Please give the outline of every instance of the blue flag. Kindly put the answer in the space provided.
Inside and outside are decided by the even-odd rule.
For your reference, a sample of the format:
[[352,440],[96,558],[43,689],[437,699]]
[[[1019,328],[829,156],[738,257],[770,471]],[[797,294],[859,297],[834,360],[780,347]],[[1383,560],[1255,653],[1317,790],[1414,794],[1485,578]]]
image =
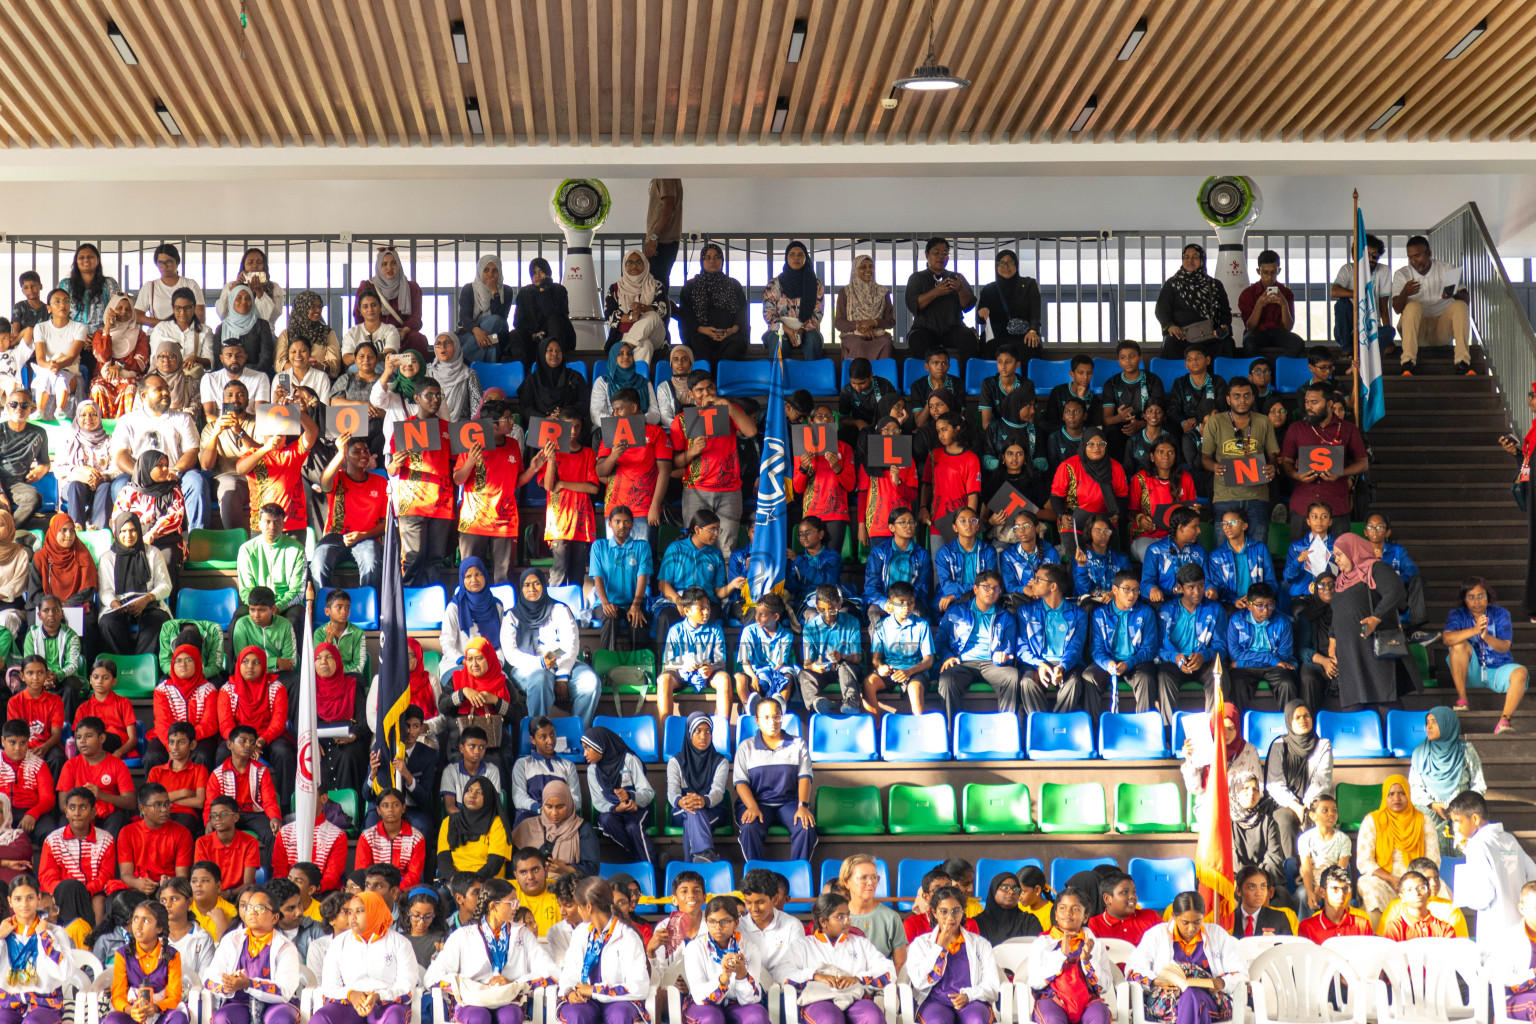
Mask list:
[[1378,297],[1375,290],[1366,243],[1367,235],[1362,211],[1357,208],[1356,241],[1356,314],[1359,336],[1358,359],[1363,392],[1360,429],[1368,430],[1386,415],[1382,374],[1382,361],[1378,325]]
[[782,358],[775,356],[763,435],[763,450],[758,479],[754,534],[747,569],[747,603],[754,603],[769,593],[783,594],[787,573],[786,559],[787,539],[786,503],[786,480],[789,468],[787,423],[784,411],[785,388]]
[[[389,507],[383,542],[379,629],[381,642],[377,678],[377,707],[378,721],[374,729],[373,749],[380,754],[381,767],[374,784],[375,792],[398,784],[389,765],[403,750],[400,740],[400,719],[410,702],[410,669],[401,566],[401,544],[396,513],[392,502]],[[435,713],[435,709],[421,709],[428,715]]]

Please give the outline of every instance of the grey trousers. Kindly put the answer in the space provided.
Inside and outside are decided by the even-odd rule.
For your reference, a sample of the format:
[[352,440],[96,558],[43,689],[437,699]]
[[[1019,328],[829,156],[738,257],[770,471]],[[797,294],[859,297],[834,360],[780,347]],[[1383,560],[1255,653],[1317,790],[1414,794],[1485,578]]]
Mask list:
[[718,545],[727,559],[736,544],[742,513],[742,497],[739,489],[728,491],[705,491],[694,488],[685,488],[682,497],[682,517],[685,527],[691,520],[694,513],[704,507],[716,512],[720,519],[720,531]]
[[248,528],[250,519],[249,496],[249,487],[246,475],[232,474],[215,474],[214,479],[216,498],[222,523],[225,529]]

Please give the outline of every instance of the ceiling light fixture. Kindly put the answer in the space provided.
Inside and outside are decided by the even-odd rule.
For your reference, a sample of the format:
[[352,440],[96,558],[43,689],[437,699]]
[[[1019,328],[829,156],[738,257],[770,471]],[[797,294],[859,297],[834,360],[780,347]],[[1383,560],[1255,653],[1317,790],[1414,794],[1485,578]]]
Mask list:
[[154,105],[155,112],[168,134],[174,137],[182,136],[182,132],[166,106],[161,102],[157,100]]
[[1376,131],[1381,129],[1403,110],[1406,104],[1406,96],[1403,96],[1392,105],[1368,127],[1367,131]]
[[456,61],[461,65],[470,63],[466,28],[462,21],[455,21],[450,23],[450,29]]
[[133,66],[139,63],[135,54],[125,36],[114,22],[109,20],[106,27],[108,36],[125,64]]
[[929,44],[927,55],[922,63],[916,68],[911,76],[897,80],[894,84],[897,88],[916,91],[947,91],[965,88],[971,84],[970,80],[953,75],[948,67],[937,63],[934,44],[934,12],[930,6]]
[[806,20],[797,18],[793,23],[788,53],[786,62],[792,64],[798,63],[801,58],[808,28]]
[[483,135],[483,123],[477,98],[472,96],[465,99],[465,106],[471,130],[474,135]]
[[1080,113],[1070,127],[1069,131],[1073,133],[1081,132],[1095,113],[1097,108],[1097,97],[1095,93],[1090,97]]
[[1147,31],[1147,18],[1141,18],[1136,24],[1117,56],[1116,60],[1121,62],[1129,60],[1136,50]]
[[1475,25],[1446,55],[1443,60],[1454,60],[1469,48],[1487,29],[1487,23],[1485,19]]
[[774,134],[781,134],[785,128],[789,111],[789,97],[780,96],[777,100],[770,130]]

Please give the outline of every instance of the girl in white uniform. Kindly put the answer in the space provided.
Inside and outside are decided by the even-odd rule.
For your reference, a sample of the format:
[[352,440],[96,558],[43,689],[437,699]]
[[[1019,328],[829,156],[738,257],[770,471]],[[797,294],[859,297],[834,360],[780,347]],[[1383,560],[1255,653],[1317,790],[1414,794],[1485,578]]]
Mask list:
[[762,1000],[766,978],[761,947],[752,936],[744,936],[738,929],[740,913],[738,901],[732,896],[716,896],[705,905],[705,930],[687,943],[682,950],[684,975],[690,997],[683,1010],[684,1024],[767,1024],[769,1017]]
[[335,936],[326,956],[319,991],[326,1004],[313,1013],[311,1020],[320,1024],[358,1024],[359,1020],[373,1024],[410,1024],[411,995],[421,974],[410,940],[393,928],[393,915],[383,897],[369,889],[357,894],[350,903],[352,929]]
[[560,1024],[633,1024],[637,1020],[650,1021],[645,1006],[650,984],[649,964],[639,932],[623,924],[615,914],[612,889],[604,879],[589,876],[577,884],[574,895],[576,907],[583,923],[571,937],[560,973],[559,986],[560,1005],[557,1014]]
[[476,911],[477,924],[453,930],[425,973],[425,986],[442,986],[451,1019],[459,1024],[523,1024],[527,1007],[514,1002],[494,1008],[457,1004],[450,998],[457,977],[485,984],[525,983],[533,987],[552,985],[556,982],[557,967],[538,941],[537,936],[514,920],[519,904],[513,884],[500,878],[483,881]]
[[1086,926],[1090,904],[1088,895],[1080,889],[1065,888],[1058,896],[1052,910],[1050,934],[1035,939],[1030,950],[1027,976],[1032,990],[1034,1009],[1031,1019],[1036,1024],[1110,1024],[1111,1012],[1103,996],[1110,990],[1113,977],[1111,962],[1103,945]]
[[931,901],[934,929],[918,936],[910,944],[906,962],[919,1024],[990,1024],[1000,992],[999,972],[991,944],[978,934],[967,934],[965,928],[967,899],[963,891],[953,886],[943,886],[933,896]]
[[64,1003],[63,986],[72,970],[70,954],[75,945],[62,928],[49,925],[37,912],[41,888],[36,876],[21,873],[11,884],[9,896],[10,916],[0,920],[0,1024],[58,1024],[62,1019]]
[[[1168,1024],[1204,1024],[1232,1019],[1232,1000],[1228,988],[1247,982],[1247,963],[1235,940],[1220,926],[1203,922],[1206,904],[1200,893],[1191,891],[1176,895],[1171,908],[1171,921],[1148,929],[1125,968],[1126,978],[1144,987],[1146,1020]],[[1172,965],[1184,975],[1178,986],[1157,979],[1160,972]]]
[[798,966],[786,973],[785,981],[801,991],[800,1017],[807,1024],[884,1024],[884,1009],[872,996],[892,982],[895,969],[893,963],[866,939],[848,934],[850,919],[847,896],[827,892],[818,897],[813,906],[814,934],[803,939],[797,952]]
[[263,888],[254,885],[243,887],[236,900],[242,928],[230,928],[218,945],[204,984],[222,1004],[214,1013],[210,1024],[299,1024],[297,996],[301,983],[302,959],[296,946],[275,929],[280,919],[276,902]]

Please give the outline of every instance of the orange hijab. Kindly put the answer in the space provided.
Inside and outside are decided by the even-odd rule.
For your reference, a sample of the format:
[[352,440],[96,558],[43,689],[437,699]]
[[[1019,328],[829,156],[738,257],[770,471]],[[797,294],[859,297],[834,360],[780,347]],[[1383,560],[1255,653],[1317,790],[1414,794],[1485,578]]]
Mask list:
[[363,901],[365,913],[361,926],[354,926],[354,930],[360,940],[366,943],[372,943],[382,938],[393,925],[393,919],[386,903],[377,893],[365,890],[354,897]]
[[56,513],[49,521],[41,548],[33,555],[33,563],[42,581],[44,593],[64,600],[83,590],[96,588],[97,584],[97,569],[89,550],[77,536],[72,546],[66,548],[57,541],[58,533],[63,526],[74,526],[66,513]]

